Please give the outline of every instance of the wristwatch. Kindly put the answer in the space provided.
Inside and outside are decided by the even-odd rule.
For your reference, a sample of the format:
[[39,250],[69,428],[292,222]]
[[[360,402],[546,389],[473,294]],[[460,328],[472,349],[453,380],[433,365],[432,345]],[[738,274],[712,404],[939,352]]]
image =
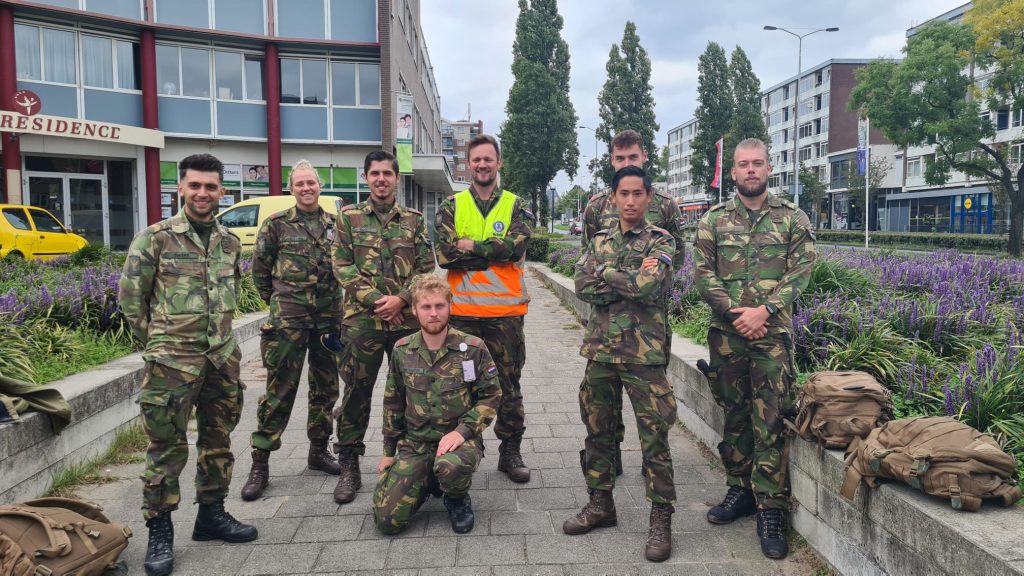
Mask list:
[[763,304],[771,316],[777,315],[778,311],[779,311],[777,307],[770,303]]
[[606,264],[605,263],[601,263],[596,266],[595,270],[595,274],[599,276],[603,273],[606,268]]

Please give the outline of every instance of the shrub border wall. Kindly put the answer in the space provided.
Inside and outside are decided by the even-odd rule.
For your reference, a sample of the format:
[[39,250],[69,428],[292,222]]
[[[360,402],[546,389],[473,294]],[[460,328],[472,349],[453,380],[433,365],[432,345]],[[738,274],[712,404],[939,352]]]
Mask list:
[[[794,497],[798,503],[792,516],[793,526],[821,555],[841,573],[849,575],[976,575],[1024,575],[1024,510],[1018,507],[1002,508],[988,503],[977,513],[956,512],[945,501],[927,496],[906,486],[890,483],[870,491],[861,485],[852,503],[842,499],[838,493],[844,477],[843,453],[835,450],[819,450],[816,445],[797,438],[792,441],[789,472]],[[700,357],[706,358],[706,349],[675,335],[668,371],[678,401],[679,417],[686,427],[712,449],[720,442],[724,420],[722,410],[713,400],[706,379],[694,365]],[[583,318],[587,317],[589,306],[575,296],[572,281],[542,265],[531,264],[544,283]]]
[[[139,417],[139,409],[136,403],[143,378],[144,364],[140,353],[134,353],[87,371],[64,378],[52,384],[60,390],[72,408],[72,421],[59,435],[52,432],[48,418],[37,412],[23,414],[20,423],[0,424],[0,504],[35,499],[47,489],[53,477],[62,470],[102,454],[108,449],[118,431],[135,423]],[[248,314],[234,321],[234,332],[240,343],[243,362],[259,355],[259,327],[266,318],[266,311]]]
[[[981,234],[925,233],[870,231],[869,235],[871,246],[893,246],[897,247],[910,246],[917,246],[932,249],[980,250],[1006,252],[1008,248],[1008,237],[1003,235]],[[817,239],[822,242],[847,242],[857,244],[864,244],[864,231],[859,231],[822,229],[815,232]]]

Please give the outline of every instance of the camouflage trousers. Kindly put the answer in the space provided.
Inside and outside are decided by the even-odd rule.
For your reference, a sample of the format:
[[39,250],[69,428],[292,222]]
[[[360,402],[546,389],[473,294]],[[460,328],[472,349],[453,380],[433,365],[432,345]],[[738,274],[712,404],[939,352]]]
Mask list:
[[482,339],[485,343],[497,368],[502,395],[494,426],[496,437],[501,440],[522,437],[525,430],[525,414],[520,383],[521,376],[526,357],[524,325],[524,316],[518,316],[483,318],[456,317],[452,316],[449,323],[457,329]]
[[417,331],[413,329],[388,331],[376,329],[372,327],[343,326],[341,336],[345,344],[345,349],[340,359],[340,376],[345,385],[337,421],[337,437],[336,450],[351,450],[360,455],[365,453],[364,437],[369,423],[373,391],[378,373],[386,353],[389,359],[396,342],[400,339]]
[[590,360],[579,393],[580,414],[587,431],[585,450],[581,451],[581,463],[588,489],[611,490],[615,487],[614,453],[616,445],[615,429],[622,409],[615,409],[616,398],[628,394],[634,409],[642,452],[647,499],[654,503],[675,503],[676,495],[673,480],[673,468],[668,438],[669,429],[677,420],[676,401],[663,365],[615,364]]
[[786,476],[786,437],[783,419],[792,415],[794,404],[793,382],[795,377],[792,355],[792,343],[789,334],[771,335],[754,341],[711,327],[708,336],[710,355],[709,385],[716,401],[725,411],[723,440],[718,447],[727,475],[727,485],[753,489],[759,508],[788,508],[789,488]]
[[147,363],[139,401],[144,429],[149,439],[145,470],[143,474],[143,517],[148,520],[168,511],[177,510],[180,500],[179,476],[188,459],[189,449],[187,436],[189,419],[194,405],[196,414],[198,459],[195,481],[197,503],[208,504],[223,500],[228,492],[234,460],[230,445],[230,435],[239,421],[242,407],[244,386],[239,379],[240,350],[236,350],[220,369],[208,361],[198,377],[152,361]]
[[[616,435],[616,443],[620,445],[624,441],[625,435],[625,427],[622,415],[623,398],[620,392],[616,397],[614,406],[618,413],[615,433]],[[671,350],[672,334],[670,327],[664,344],[665,358],[668,359],[671,357]],[[669,318],[669,299],[665,297],[665,318]],[[668,364],[668,360],[666,360],[666,369]]]
[[281,445],[281,437],[288,423],[299,386],[303,365],[308,352],[309,369],[308,384],[307,438],[311,441],[328,441],[332,432],[332,420],[331,411],[339,395],[337,356],[320,343],[321,335],[333,332],[333,327],[317,328],[315,319],[311,319],[308,327],[303,327],[296,325],[275,327],[267,324],[261,330],[261,350],[264,366],[267,370],[266,393],[260,397],[257,412],[257,428],[250,437],[253,448],[264,450],[278,450]]
[[375,524],[380,531],[386,534],[395,534],[407,527],[413,515],[423,503],[435,485],[443,492],[452,497],[459,498],[467,494],[472,484],[472,478],[483,456],[482,442],[477,438],[471,438],[453,451],[436,457],[437,444],[414,443],[404,440],[399,442],[394,463],[380,477],[373,496],[373,511]]

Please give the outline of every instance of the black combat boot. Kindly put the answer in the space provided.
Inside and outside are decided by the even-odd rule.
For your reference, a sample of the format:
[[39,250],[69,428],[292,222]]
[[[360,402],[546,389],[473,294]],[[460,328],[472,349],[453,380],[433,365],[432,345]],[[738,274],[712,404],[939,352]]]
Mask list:
[[611,527],[617,525],[617,517],[612,492],[605,490],[590,490],[590,500],[576,516],[567,520],[563,524],[563,532],[572,535],[579,535],[584,534],[597,527]]
[[789,548],[785,530],[785,519],[786,513],[776,507],[757,511],[757,529],[760,540],[762,552],[766,557],[774,559],[784,559],[788,554]]
[[736,486],[731,486],[722,502],[708,511],[706,517],[709,522],[715,524],[728,524],[740,517],[754,514],[757,510],[754,495],[751,490]]
[[512,482],[521,483],[526,483],[530,481],[531,473],[530,469],[525,465],[520,451],[520,447],[522,438],[521,436],[505,439],[499,446],[499,460],[497,466],[497,470],[506,474]]
[[310,470],[317,470],[325,472],[332,475],[339,475],[341,470],[338,460],[332,455],[328,449],[328,441],[326,440],[311,440],[307,460],[307,465]]
[[475,521],[470,495],[468,494],[461,498],[450,497],[446,493],[442,499],[447,510],[453,531],[460,534],[468,533],[473,529]]
[[338,455],[338,460],[340,471],[339,479],[334,491],[334,500],[340,504],[351,502],[355,497],[358,490],[361,486],[361,475],[359,467],[359,457],[353,450],[343,448]]
[[671,535],[671,518],[675,508],[671,505],[654,503],[651,508],[649,531],[645,549],[645,555],[648,560],[654,562],[662,562],[670,557],[672,548]]
[[192,539],[197,541],[221,540],[231,543],[241,543],[256,540],[258,533],[256,527],[239,522],[225,510],[223,499],[211,504],[200,504],[193,531]]
[[147,576],[166,576],[172,573],[173,567],[173,526],[170,512],[165,512],[145,523],[149,529],[149,537],[147,551],[144,562],[144,568]]
[[247,480],[241,490],[241,496],[243,500],[250,501],[255,500],[261,497],[269,483],[269,460],[270,452],[266,450],[254,449],[252,453],[252,466]]

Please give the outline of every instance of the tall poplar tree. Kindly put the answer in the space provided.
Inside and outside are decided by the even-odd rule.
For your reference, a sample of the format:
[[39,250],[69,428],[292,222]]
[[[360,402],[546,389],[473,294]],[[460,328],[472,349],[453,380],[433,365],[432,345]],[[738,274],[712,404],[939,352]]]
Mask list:
[[761,110],[760,81],[753,71],[750,61],[741,47],[737,46],[732,53],[729,66],[729,74],[734,108],[730,127],[725,139],[724,150],[724,165],[723,176],[726,182],[723,198],[727,198],[736,185],[729,175],[728,168],[732,166],[734,148],[739,141],[748,138],[757,138],[770,145],[769,136]]
[[[715,201],[718,197],[718,191],[710,186],[715,176],[716,142],[728,133],[732,126],[733,108],[733,99],[730,83],[730,70],[724,49],[715,42],[709,42],[705,51],[700,57],[698,63],[698,106],[695,112],[695,117],[698,123],[697,131],[692,144],[691,169],[692,181],[706,191],[707,195]],[[727,175],[728,170],[723,164],[723,175]],[[723,199],[727,198],[723,192]]]
[[502,171],[503,187],[529,198],[534,213],[543,216],[550,213],[546,189],[559,171],[565,169],[571,180],[575,176],[579,153],[575,132],[577,116],[569,97],[569,83],[570,67],[568,46],[561,36],[563,20],[558,11],[556,0],[519,0],[520,13],[516,25],[512,69],[514,79],[506,105],[506,118],[500,129],[504,167]]
[[616,133],[628,129],[638,131],[643,139],[648,160],[644,167],[653,179],[661,173],[658,158],[660,150],[655,141],[655,135],[660,127],[656,120],[651,83],[651,62],[647,52],[641,45],[634,22],[628,21],[625,26],[621,44],[613,44],[606,67],[607,79],[598,97],[600,122],[596,131],[597,138],[606,143],[606,150],[599,159],[592,160],[590,164],[591,171],[609,186],[614,175],[610,162],[610,143]]

